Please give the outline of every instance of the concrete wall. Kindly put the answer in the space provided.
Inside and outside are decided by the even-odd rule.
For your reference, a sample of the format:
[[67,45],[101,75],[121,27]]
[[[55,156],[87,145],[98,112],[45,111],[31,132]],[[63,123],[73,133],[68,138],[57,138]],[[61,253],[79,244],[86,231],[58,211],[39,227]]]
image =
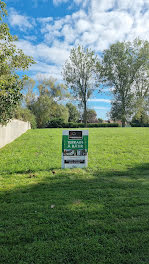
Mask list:
[[12,120],[5,126],[0,125],[0,148],[1,148],[7,144],[11,142],[24,133],[29,129],[31,128],[30,123],[19,120],[13,119],[15,120]]

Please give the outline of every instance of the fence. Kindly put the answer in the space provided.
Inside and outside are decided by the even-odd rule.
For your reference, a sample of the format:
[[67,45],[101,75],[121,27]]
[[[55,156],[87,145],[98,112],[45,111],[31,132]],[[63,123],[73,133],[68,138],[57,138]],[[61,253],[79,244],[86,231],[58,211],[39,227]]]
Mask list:
[[31,128],[30,123],[19,120],[13,119],[15,120],[12,120],[5,126],[0,125],[0,148],[1,148],[7,144],[11,142],[24,133],[29,129]]

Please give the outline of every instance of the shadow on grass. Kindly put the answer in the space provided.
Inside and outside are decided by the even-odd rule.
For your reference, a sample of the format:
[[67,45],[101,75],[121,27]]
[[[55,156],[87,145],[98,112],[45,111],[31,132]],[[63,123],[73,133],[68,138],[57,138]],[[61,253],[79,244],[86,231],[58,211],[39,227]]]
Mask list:
[[[149,227],[148,223],[149,213],[149,162],[124,171],[104,171],[88,169],[56,170],[52,173],[53,169],[46,171],[35,172],[35,177],[28,178],[32,171],[26,173],[22,172],[27,182],[25,187],[18,187],[9,191],[4,191],[1,195],[1,250],[1,263],[28,264],[34,263],[55,264],[74,264],[125,264],[148,264],[149,255],[148,250],[148,243]],[[40,178],[41,173],[44,175]]]
[[[102,175],[113,176],[117,175],[122,176],[127,174],[130,175],[135,175],[135,173],[142,173],[142,171],[146,171],[148,174],[149,176],[149,163],[142,163],[144,164],[140,164],[134,167],[127,168],[125,172],[125,170],[122,171],[113,169],[105,170],[105,169],[103,170],[99,168],[94,168],[96,169],[90,168],[84,169],[85,172],[92,173],[95,177],[99,175],[101,173]],[[0,171],[0,175],[4,175],[23,174],[27,174],[39,172],[46,172],[59,171],[62,169],[59,167],[50,167],[47,169],[38,169],[38,172],[36,169],[32,168],[25,169],[19,170],[9,171],[11,170],[2,170]],[[73,169],[72,168],[71,173],[73,173]],[[63,170],[61,171],[66,171],[67,173],[67,170]]]

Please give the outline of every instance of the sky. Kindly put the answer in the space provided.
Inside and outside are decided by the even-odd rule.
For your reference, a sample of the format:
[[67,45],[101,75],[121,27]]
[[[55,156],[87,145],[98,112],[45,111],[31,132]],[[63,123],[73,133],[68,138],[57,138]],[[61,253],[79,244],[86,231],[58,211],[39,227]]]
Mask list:
[[[23,50],[25,54],[33,57],[37,64],[31,66],[29,70],[28,75],[36,80],[39,78],[47,78],[51,76],[62,82],[62,76],[61,74],[63,65],[68,58],[72,47],[76,47],[78,44],[82,45],[86,48],[91,48],[99,57],[103,50],[108,48],[112,44],[118,41],[131,41],[137,37],[149,41],[149,0],[6,0],[8,15],[7,21],[9,25],[12,34],[17,35],[19,39],[16,45]],[[104,94],[99,94],[97,89],[88,101],[88,108],[94,109],[97,113],[97,116],[106,119],[111,106],[110,102],[112,98],[106,90],[105,90]]]

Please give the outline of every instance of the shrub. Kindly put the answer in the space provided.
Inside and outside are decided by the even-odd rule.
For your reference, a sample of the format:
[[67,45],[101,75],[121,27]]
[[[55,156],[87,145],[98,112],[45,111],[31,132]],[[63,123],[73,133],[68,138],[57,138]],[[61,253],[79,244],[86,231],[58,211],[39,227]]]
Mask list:
[[149,124],[145,124],[135,123],[130,123],[131,125],[131,127],[149,127]]
[[86,125],[89,127],[117,127],[121,126],[117,123],[91,123]]
[[132,122],[130,123],[132,127],[149,127],[149,116],[146,112],[142,110],[143,111],[138,111],[138,113],[136,113],[132,119]]
[[46,124],[46,128],[60,128],[64,127],[64,123],[65,125],[64,120],[65,119],[60,118],[56,118],[54,119],[53,119]]
[[[60,119],[54,119],[49,122],[46,127],[49,128],[83,128],[85,127],[84,123],[74,123],[72,122],[64,123],[64,120],[59,118]],[[119,124],[117,123],[89,123],[88,122],[87,127],[119,127]]]
[[31,128],[35,129],[37,127],[36,118],[34,114],[28,109],[27,108],[23,108],[19,106],[19,108],[18,106],[15,112],[14,117],[15,118],[23,121],[27,121],[30,122],[31,126]]

